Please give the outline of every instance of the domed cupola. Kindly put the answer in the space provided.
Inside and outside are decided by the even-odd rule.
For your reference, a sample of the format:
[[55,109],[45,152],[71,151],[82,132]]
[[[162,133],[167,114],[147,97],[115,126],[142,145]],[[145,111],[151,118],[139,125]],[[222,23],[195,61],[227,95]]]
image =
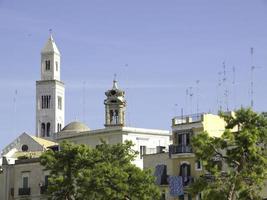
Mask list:
[[73,133],[78,132],[76,133],[80,132],[89,131],[90,129],[89,130],[88,126],[81,122],[75,121],[73,122],[72,122],[66,125],[61,131],[61,133],[65,133],[69,132]]
[[107,97],[104,102],[105,106],[105,127],[114,126],[124,126],[125,124],[125,114],[126,106],[125,93],[123,90],[119,89],[117,81],[114,78],[112,90],[111,89],[106,92],[105,93],[106,97]]

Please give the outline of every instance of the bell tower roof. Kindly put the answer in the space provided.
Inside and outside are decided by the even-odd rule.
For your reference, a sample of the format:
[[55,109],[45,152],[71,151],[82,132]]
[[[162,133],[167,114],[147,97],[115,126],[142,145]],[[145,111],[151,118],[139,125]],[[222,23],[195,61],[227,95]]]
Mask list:
[[49,37],[47,42],[45,46],[42,50],[41,53],[56,53],[60,55],[60,53],[54,40],[52,36],[52,33]]

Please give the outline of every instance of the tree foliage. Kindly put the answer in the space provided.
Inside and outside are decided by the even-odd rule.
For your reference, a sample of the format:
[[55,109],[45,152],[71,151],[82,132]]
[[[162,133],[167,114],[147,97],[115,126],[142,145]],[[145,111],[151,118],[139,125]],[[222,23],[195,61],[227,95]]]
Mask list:
[[197,158],[202,160],[204,167],[208,174],[200,177],[193,185],[191,189],[193,193],[202,192],[204,199],[229,200],[254,200],[261,199],[259,193],[264,185],[264,181],[267,177],[267,150],[266,146],[267,136],[267,120],[263,115],[255,113],[250,109],[241,109],[236,112],[234,116],[224,114],[220,114],[226,122],[226,129],[220,138],[214,137],[210,137],[206,132],[199,134],[192,138],[192,145]]
[[91,148],[85,145],[75,145],[68,142],[64,142],[60,144],[60,151],[54,151],[50,150],[44,153],[41,157],[41,164],[45,166],[45,169],[50,171],[50,175],[47,196],[52,200],[107,200],[123,200],[127,199],[136,200],[143,199],[141,200],[159,199],[160,192],[154,183],[154,177],[152,176],[150,171],[140,169],[131,163],[136,156],[136,152],[131,149],[133,143],[127,142],[124,144],[109,145],[104,142],[95,148]]

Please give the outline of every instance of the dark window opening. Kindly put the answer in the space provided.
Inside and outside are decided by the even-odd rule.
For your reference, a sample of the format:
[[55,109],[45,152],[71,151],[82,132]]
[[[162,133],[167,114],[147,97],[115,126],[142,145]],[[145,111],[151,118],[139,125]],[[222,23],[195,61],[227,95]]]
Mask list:
[[27,152],[28,150],[28,145],[22,145],[22,148],[21,148],[23,152]]
[[41,98],[41,108],[44,109],[49,109],[51,106],[51,95],[43,95]]
[[45,63],[45,68],[47,71],[50,70],[50,60],[46,60]]
[[49,137],[50,137],[50,123],[48,121],[47,125],[46,129],[47,127],[46,132],[46,136]]
[[143,155],[147,154],[146,153],[146,146],[140,146],[140,159],[142,159]]
[[41,136],[44,137],[45,137],[45,123],[42,123],[41,126]]
[[26,177],[23,177],[22,184],[23,189],[24,188],[28,188],[29,186],[29,180],[28,179],[30,178]]

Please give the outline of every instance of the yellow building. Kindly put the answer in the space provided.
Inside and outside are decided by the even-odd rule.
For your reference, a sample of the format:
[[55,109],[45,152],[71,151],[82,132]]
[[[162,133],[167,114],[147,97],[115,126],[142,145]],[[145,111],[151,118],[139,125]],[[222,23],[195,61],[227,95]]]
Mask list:
[[190,115],[186,116],[176,117],[172,119],[172,134],[173,144],[169,146],[169,152],[164,152],[156,154],[148,155],[144,155],[144,168],[150,168],[155,169],[156,165],[161,165],[166,166],[166,173],[162,176],[178,176],[182,177],[182,182],[184,194],[185,195],[175,196],[170,195],[170,191],[168,183],[163,181],[160,185],[161,191],[162,189],[163,199],[174,200],[180,199],[189,200],[197,200],[201,199],[201,194],[195,196],[191,196],[187,191],[188,186],[194,181],[194,178],[199,176],[204,173],[202,166],[201,161],[196,160],[194,153],[192,152],[192,148],[190,143],[191,137],[195,135],[204,131],[208,132],[210,136],[214,136],[218,137],[224,132],[225,128],[225,122],[220,116],[212,114],[198,114],[194,115]]

